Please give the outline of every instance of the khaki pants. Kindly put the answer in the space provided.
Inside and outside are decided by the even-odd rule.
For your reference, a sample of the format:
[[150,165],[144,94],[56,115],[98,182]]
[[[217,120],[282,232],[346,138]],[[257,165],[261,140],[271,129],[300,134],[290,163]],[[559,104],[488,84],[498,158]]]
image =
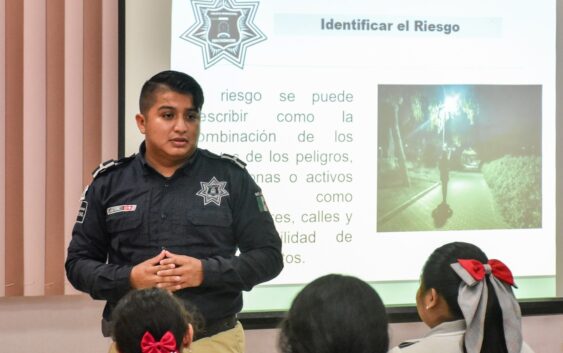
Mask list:
[[[232,329],[222,332],[210,337],[203,338],[192,343],[189,348],[184,349],[182,353],[244,353],[245,349],[245,339],[243,327],[240,322],[237,322],[236,326]],[[108,353],[118,353],[114,342],[112,342]]]
[[240,322],[237,322],[236,326],[232,329],[219,333],[213,336],[207,337],[193,342],[189,348],[184,349],[183,353],[244,353],[245,349],[245,337],[243,328]]

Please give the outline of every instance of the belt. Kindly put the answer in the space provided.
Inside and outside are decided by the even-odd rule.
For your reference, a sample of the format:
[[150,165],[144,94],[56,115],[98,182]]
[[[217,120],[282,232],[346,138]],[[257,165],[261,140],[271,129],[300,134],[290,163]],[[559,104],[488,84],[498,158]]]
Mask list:
[[212,336],[227,330],[229,330],[235,327],[237,323],[236,314],[231,316],[218,320],[207,323],[204,327],[196,332],[194,341],[200,339]]

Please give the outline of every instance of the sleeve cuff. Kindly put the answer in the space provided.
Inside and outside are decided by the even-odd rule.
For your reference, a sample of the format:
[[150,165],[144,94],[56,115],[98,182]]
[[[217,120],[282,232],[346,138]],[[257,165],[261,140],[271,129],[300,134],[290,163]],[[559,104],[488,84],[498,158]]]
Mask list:
[[201,286],[212,286],[217,283],[218,283],[220,278],[219,265],[218,261],[215,259],[201,259],[203,271],[203,281]]
[[130,275],[132,268],[131,266],[122,266],[115,270],[113,278],[108,281],[108,287],[106,290],[106,294],[104,297],[109,300],[114,301],[118,300],[131,290]]

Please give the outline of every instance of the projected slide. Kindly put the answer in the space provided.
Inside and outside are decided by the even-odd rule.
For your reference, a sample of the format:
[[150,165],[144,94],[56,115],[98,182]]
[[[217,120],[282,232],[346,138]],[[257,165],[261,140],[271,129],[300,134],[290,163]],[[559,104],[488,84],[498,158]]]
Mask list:
[[440,229],[451,230],[529,228],[541,228],[541,86],[460,85],[412,86],[407,85],[389,86],[379,86],[378,136],[378,231],[416,231]]
[[417,282],[421,267],[430,252],[443,243],[458,240],[476,243],[492,256],[505,260],[519,278],[553,278],[555,265],[555,1],[480,1],[465,2],[437,1],[298,1],[174,0],[172,9],[171,68],[191,74],[202,84],[205,93],[199,146],[214,152],[234,154],[247,164],[247,169],[261,187],[283,242],[284,272],[265,286],[298,286],[328,272],[348,273],[374,283]]

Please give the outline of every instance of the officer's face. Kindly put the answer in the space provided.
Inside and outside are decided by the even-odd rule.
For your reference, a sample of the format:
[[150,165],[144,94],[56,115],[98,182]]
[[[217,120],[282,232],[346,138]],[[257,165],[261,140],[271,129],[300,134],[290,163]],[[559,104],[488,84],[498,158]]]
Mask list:
[[138,114],[136,118],[138,127],[141,133],[145,135],[146,149],[146,158],[149,163],[153,164],[171,166],[179,166],[196,150],[200,127],[200,117],[195,107],[191,96],[165,89],[156,91],[153,106],[144,114]]

